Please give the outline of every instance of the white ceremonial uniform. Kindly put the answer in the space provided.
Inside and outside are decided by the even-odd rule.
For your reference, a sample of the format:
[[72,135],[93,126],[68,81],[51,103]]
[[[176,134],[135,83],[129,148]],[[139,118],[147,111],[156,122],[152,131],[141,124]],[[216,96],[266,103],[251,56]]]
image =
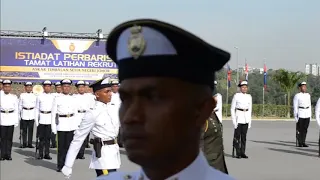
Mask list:
[[[181,171],[174,175],[164,180],[234,180],[234,178],[215,169],[210,166],[209,165],[207,161],[202,152],[200,152],[197,158],[187,167]],[[110,175],[97,177],[96,180],[150,180],[145,174],[141,168],[139,171],[130,173],[116,172],[108,174]]]
[[114,93],[112,92],[111,102],[109,103],[113,103],[118,106],[121,104],[121,100],[119,94],[120,93]]
[[79,126],[85,114],[89,109],[93,108],[94,104],[94,100],[91,96],[84,94],[73,94],[74,97],[77,102],[76,104],[78,105],[77,107],[78,113],[76,117],[77,125]]
[[[80,149],[82,144],[86,138],[90,131],[94,137],[101,138],[102,141],[115,140],[118,134],[119,124],[120,124],[117,111],[115,111],[116,106],[109,103],[105,104],[96,100],[96,104],[93,110],[89,110],[85,115],[81,123],[79,128],[76,132],[69,148],[65,163],[65,166],[72,168],[77,155]],[[112,145],[103,145],[101,151],[101,157],[97,158],[94,151],[93,151],[90,165],[89,169],[98,169],[102,170],[109,169],[117,169],[121,166],[119,147],[117,143]]]
[[[78,112],[77,108],[78,106],[77,102],[74,97],[75,96],[61,94],[61,95],[56,96],[56,97],[53,102],[51,118],[51,124],[52,132],[57,133],[57,131],[73,131],[78,128],[78,125],[75,117],[77,116]],[[56,117],[57,113],[59,115],[66,115],[66,116],[70,115],[70,117],[59,117],[56,121]]]
[[62,93],[58,93],[56,92],[51,94],[55,97],[57,97],[62,95]]
[[49,93],[42,93],[37,97],[36,106],[36,116],[35,122],[37,127],[39,124],[50,125],[51,125],[51,118],[52,116],[51,112],[53,103],[55,97],[53,94]]
[[248,128],[252,127],[251,126],[252,118],[252,96],[249,94],[240,93],[236,93],[233,97],[231,105],[231,115],[234,127],[236,128],[238,125],[239,124],[247,124],[248,122]]
[[0,125],[3,126],[11,126],[13,125],[17,127],[19,123],[20,116],[19,114],[18,105],[19,101],[17,96],[13,94],[7,94],[3,93],[1,94],[0,95],[0,106],[1,112]]
[[309,93],[304,93],[300,92],[295,95],[293,100],[294,116],[296,121],[300,120],[298,119],[301,118],[310,118],[312,114],[311,102],[311,97]]
[[0,90],[0,94],[4,94],[4,91],[2,90]]
[[219,93],[218,92],[215,96],[217,101],[216,106],[214,109],[215,112],[220,122],[221,124],[222,122],[222,103],[223,105],[222,100],[222,95]]
[[316,105],[315,110],[315,117],[318,125],[320,128],[320,98],[319,98]]
[[19,106],[19,112],[21,116],[21,119],[24,120],[28,121],[29,120],[35,120],[35,112],[36,100],[37,96],[33,93],[23,93],[20,95]]

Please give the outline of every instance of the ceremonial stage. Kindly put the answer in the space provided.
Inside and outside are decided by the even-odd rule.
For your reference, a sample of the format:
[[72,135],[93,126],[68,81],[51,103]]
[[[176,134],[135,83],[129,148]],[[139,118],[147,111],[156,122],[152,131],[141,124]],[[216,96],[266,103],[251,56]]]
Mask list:
[[[248,159],[235,159],[231,158],[233,133],[232,122],[227,120],[223,122],[224,126],[224,141],[227,165],[230,175],[239,180],[318,180],[320,176],[320,159],[318,156],[318,148],[319,128],[313,120],[310,124],[307,140],[308,148],[299,148],[295,147],[295,121],[252,121],[252,128],[248,130],[247,151]],[[0,166],[1,170],[0,177],[1,180],[64,180],[63,174],[56,172],[56,151],[52,149],[51,154],[54,160],[35,160],[34,155],[35,149],[19,149],[19,128],[15,128],[14,143],[13,151],[12,155],[13,161],[2,161]],[[76,160],[71,179],[78,180],[95,180],[95,171],[88,169],[91,149],[86,149],[86,160]],[[121,153],[122,166],[120,171],[133,171],[138,169],[137,165],[129,162],[122,148]]]

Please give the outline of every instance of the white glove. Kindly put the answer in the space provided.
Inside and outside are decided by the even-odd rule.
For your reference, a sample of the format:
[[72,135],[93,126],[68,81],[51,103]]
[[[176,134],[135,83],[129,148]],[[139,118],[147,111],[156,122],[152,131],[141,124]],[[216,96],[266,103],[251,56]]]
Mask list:
[[239,124],[234,124],[234,129],[237,129],[238,125]]
[[61,171],[67,180],[68,179],[71,177],[72,172],[72,168],[66,166],[63,166],[62,170],[61,168]]
[[19,125],[17,122],[14,126],[14,127],[18,127]]
[[248,126],[249,130],[251,127],[251,123],[249,123]]

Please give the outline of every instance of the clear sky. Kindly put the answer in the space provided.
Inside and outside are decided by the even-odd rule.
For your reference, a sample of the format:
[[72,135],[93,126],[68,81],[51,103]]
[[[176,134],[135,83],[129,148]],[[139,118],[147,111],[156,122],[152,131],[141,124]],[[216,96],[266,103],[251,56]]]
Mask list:
[[292,70],[304,70],[305,63],[320,63],[320,0],[217,0],[112,0],[1,0],[1,30],[30,30],[41,31],[45,25],[49,31],[62,32],[96,32],[100,27],[106,34],[116,25],[124,21],[139,18],[154,18],[172,23],[188,30],[216,46],[229,51],[232,55],[230,63],[232,69],[236,67],[237,58],[235,46],[239,47],[239,65],[243,66],[246,58],[249,66],[262,67],[265,58],[268,68],[276,69],[285,67]]

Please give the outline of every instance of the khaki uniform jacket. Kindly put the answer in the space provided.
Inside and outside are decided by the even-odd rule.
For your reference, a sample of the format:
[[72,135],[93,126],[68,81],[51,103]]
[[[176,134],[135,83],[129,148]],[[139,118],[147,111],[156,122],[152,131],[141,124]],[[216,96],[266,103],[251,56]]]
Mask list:
[[228,170],[227,169],[224,155],[223,138],[222,124],[219,121],[215,113],[216,112],[213,112],[209,120],[207,120],[201,136],[200,143],[200,147],[204,153],[205,157],[206,157],[209,164],[211,166],[218,170],[227,174],[228,174]]

